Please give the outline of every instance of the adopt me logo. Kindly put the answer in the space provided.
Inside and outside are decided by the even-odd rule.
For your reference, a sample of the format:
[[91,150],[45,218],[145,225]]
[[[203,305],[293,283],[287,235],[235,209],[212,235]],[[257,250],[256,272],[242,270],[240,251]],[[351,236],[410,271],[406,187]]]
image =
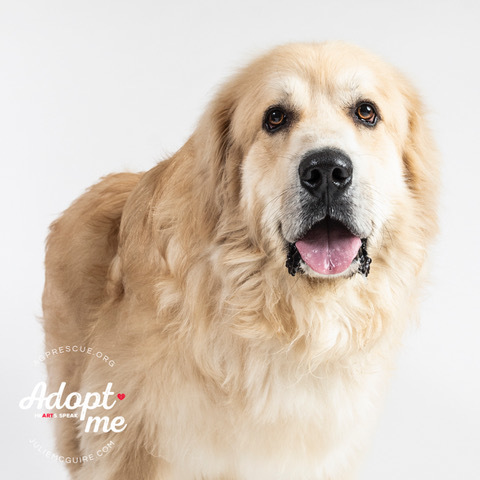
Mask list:
[[[30,394],[19,401],[19,407],[23,410],[34,410],[34,418],[39,419],[53,419],[57,422],[74,422],[76,428],[88,433],[121,433],[126,429],[127,425],[125,418],[119,414],[111,419],[110,411],[117,403],[127,401],[125,392],[118,393],[114,391],[112,382],[106,382],[104,390],[93,392],[83,392],[71,391],[67,381],[61,381],[57,388],[48,392],[46,382],[40,381],[34,387]],[[115,362],[101,352],[95,352],[91,347],[75,346],[64,346],[54,349],[40,356],[38,361],[33,362],[37,365],[47,361],[58,355],[80,354],[91,355],[95,361],[103,362],[111,368],[115,367]],[[88,453],[79,457],[72,458],[59,455],[43,447],[38,440],[30,438],[30,442],[37,451],[49,458],[65,463],[84,463],[105,455],[114,447],[115,443],[111,441],[97,452]]]
[[[49,413],[37,414],[36,417],[49,418],[79,418],[80,421],[85,421],[85,432],[93,432],[98,433],[101,425],[104,433],[111,431],[118,433],[124,431],[127,425],[123,416],[116,416],[112,420],[107,416],[87,416],[87,411],[101,407],[106,410],[110,410],[116,403],[116,399],[109,403],[110,397],[115,395],[111,389],[113,384],[110,381],[101,395],[99,392],[86,392],[84,397],[78,392],[70,392],[63,401],[64,390],[66,386],[66,382],[62,382],[58,391],[46,396],[46,389],[47,387],[45,382],[39,382],[34,388],[31,395],[20,400],[19,405],[21,409],[29,409],[36,405],[37,410],[60,410],[65,409],[73,411],[80,409],[80,413]],[[116,397],[120,400],[124,400],[125,394],[118,393]]]

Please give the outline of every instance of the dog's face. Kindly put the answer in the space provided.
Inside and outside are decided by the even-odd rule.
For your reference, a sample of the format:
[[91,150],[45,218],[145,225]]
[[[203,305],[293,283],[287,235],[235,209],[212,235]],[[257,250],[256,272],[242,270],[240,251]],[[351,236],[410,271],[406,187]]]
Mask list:
[[291,271],[317,277],[349,276],[361,269],[366,247],[373,252],[381,245],[388,223],[401,209],[409,195],[408,168],[405,151],[410,132],[411,104],[407,85],[394,69],[361,50],[343,44],[295,45],[280,48],[259,60],[243,72],[226,92],[234,99],[230,108],[229,142],[241,151],[241,210],[247,214],[247,222],[255,231],[252,236],[261,237],[267,249],[272,249],[285,260],[287,251],[299,260]]

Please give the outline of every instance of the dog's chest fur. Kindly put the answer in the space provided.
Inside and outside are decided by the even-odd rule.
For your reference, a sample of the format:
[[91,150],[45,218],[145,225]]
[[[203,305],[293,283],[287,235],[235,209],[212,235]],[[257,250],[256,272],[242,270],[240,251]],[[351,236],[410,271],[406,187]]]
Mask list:
[[289,362],[288,355],[276,359],[267,366],[258,364],[255,369],[250,365],[248,378],[243,379],[242,390],[222,399],[191,378],[170,400],[175,407],[177,424],[159,443],[157,454],[169,460],[177,471],[177,478],[234,478],[240,480],[258,480],[343,478],[343,469],[351,470],[358,452],[362,451],[368,439],[374,414],[385,378],[385,371],[372,365],[370,359],[356,358],[335,366],[321,367],[312,372],[295,370]]

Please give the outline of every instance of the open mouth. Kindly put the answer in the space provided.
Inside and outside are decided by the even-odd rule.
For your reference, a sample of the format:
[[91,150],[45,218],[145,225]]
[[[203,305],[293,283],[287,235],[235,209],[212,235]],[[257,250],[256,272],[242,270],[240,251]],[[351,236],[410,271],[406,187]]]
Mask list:
[[301,260],[316,273],[327,276],[345,273],[356,259],[358,263],[358,271],[367,277],[371,261],[366,250],[366,240],[355,235],[342,223],[327,216],[321,221],[317,223],[301,238],[294,243],[290,244],[286,267],[293,276],[301,267]]

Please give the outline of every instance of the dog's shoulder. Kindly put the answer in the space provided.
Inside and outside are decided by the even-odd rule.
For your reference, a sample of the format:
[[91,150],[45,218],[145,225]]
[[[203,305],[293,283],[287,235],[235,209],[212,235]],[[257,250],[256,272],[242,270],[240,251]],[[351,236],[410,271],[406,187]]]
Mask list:
[[[118,234],[123,210],[128,197],[143,174],[122,173],[108,175],[76,199],[50,227],[50,233],[47,240],[47,249],[45,262],[46,272],[46,287],[44,295],[44,309],[52,302],[63,301],[70,305],[75,304],[80,310],[87,305],[91,308],[99,306],[103,300],[108,270],[118,248]],[[49,292],[56,292],[54,296],[49,295]]]

